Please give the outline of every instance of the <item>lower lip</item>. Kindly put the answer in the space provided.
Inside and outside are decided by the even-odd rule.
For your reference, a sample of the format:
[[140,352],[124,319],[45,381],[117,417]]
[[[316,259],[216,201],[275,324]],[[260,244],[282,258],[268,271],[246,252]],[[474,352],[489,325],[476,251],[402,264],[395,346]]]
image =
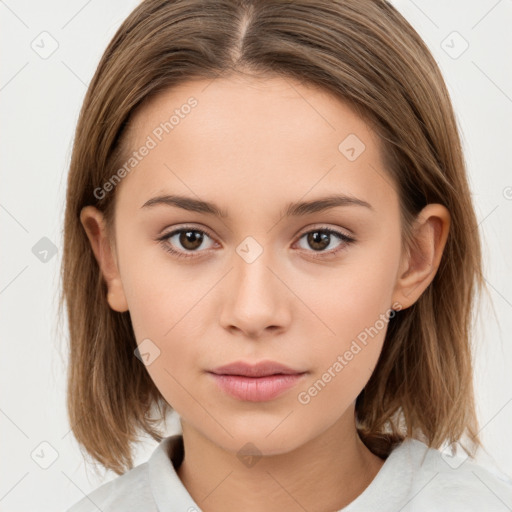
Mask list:
[[272,400],[294,386],[304,377],[305,373],[297,374],[282,374],[260,377],[249,377],[234,375],[222,375],[210,373],[213,377],[218,385],[222,390],[235,398],[246,401],[259,402]]

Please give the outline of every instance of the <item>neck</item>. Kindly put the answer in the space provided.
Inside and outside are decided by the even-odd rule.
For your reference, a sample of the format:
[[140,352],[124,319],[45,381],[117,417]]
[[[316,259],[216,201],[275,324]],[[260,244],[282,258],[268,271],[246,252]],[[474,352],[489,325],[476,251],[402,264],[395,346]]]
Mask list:
[[332,426],[319,436],[289,452],[276,455],[263,456],[253,465],[243,465],[235,452],[225,451],[190,425],[182,421],[184,448],[184,459],[177,472],[180,479],[192,497],[204,512],[227,512],[243,510],[249,512],[269,512],[287,510],[307,510],[313,512],[337,511],[346,506],[364,491],[382,467],[384,461],[369,451],[357,434],[353,406]]

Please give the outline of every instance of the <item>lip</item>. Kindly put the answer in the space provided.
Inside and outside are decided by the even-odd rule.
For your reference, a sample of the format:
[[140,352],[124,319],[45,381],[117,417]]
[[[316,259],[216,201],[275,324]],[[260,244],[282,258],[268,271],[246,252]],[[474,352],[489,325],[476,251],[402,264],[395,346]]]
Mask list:
[[238,361],[219,367],[210,372],[220,375],[233,375],[249,377],[261,377],[279,374],[291,375],[305,373],[302,371],[296,370],[274,361],[262,361],[255,364],[247,363],[243,361]]
[[296,375],[300,373],[304,373],[304,371],[296,370],[275,361],[261,361],[255,364],[246,363],[245,361],[236,361],[233,363],[227,364],[210,371],[218,375],[237,375],[245,377],[266,377],[270,375],[282,374],[287,375]]
[[252,365],[241,360],[215,369],[209,372],[220,389],[235,398],[245,401],[261,402],[272,400],[294,386],[303,379],[307,372],[294,369],[273,361],[265,361]]

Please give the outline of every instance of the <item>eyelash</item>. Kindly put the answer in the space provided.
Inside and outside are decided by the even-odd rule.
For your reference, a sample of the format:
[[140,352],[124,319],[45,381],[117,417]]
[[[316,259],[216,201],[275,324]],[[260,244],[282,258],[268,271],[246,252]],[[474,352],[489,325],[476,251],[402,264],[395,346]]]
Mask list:
[[[343,244],[337,248],[329,251],[308,251],[313,253],[311,256],[316,259],[321,259],[335,256],[340,252],[345,250],[347,246],[355,242],[355,239],[339,231],[326,227],[320,227],[302,233],[298,239],[299,241],[306,235],[317,232],[327,233],[338,238]],[[156,239],[162,244],[165,251],[179,258],[191,258],[196,257],[194,253],[198,251],[193,251],[187,254],[187,253],[175,250],[167,243],[168,239],[177,234],[188,231],[192,231],[212,238],[209,233],[201,229],[186,226],[181,228],[174,230],[169,233],[162,236]]]

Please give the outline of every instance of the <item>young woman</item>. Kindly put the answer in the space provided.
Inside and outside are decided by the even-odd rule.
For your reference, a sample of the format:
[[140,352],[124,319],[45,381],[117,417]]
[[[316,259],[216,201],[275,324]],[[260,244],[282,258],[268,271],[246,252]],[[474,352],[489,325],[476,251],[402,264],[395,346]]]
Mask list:
[[[475,294],[483,285],[478,231],[453,110],[441,73],[423,41],[396,9],[384,0],[214,0],[145,0],[126,19],[107,48],[86,95],[77,128],[68,182],[62,278],[70,331],[69,416],[75,438],[95,460],[120,475],[78,502],[70,511],[304,511],[506,510],[512,506],[512,483],[506,476],[485,470],[472,459],[480,445],[472,386],[471,323]],[[133,468],[132,446],[144,432],[160,443],[148,462]],[[157,427],[171,409],[178,413],[183,433],[167,436]]]

